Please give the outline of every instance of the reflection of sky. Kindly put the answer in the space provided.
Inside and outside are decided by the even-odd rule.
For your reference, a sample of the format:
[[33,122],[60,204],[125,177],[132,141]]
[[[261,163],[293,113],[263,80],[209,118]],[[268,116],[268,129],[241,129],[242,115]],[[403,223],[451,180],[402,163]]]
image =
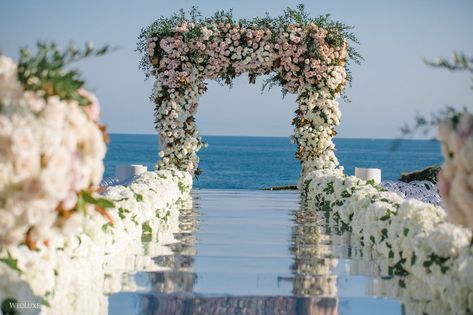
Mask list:
[[[366,59],[363,65],[353,67],[354,83],[348,94],[353,103],[342,104],[343,124],[339,129],[341,137],[391,137],[397,135],[400,126],[417,112],[428,113],[449,104],[458,106],[471,105],[472,94],[467,76],[429,68],[422,63],[422,57],[450,56],[453,51],[473,52],[470,30],[473,29],[473,2],[467,0],[450,2],[422,0],[418,1],[306,1],[306,7],[313,16],[332,12],[333,17],[356,27],[355,31],[362,44],[358,49]],[[0,10],[1,48],[5,54],[17,57],[17,47],[42,39],[53,40],[63,43],[73,40],[78,43],[91,40],[98,44],[110,43],[121,47],[117,53],[81,65],[91,87],[98,95],[103,107],[103,119],[111,132],[153,133],[153,105],[148,101],[153,81],[143,82],[144,76],[137,68],[139,57],[134,51],[140,29],[162,15],[168,16],[180,8],[190,8],[193,4],[198,5],[204,15],[210,15],[217,10],[233,8],[236,17],[262,16],[267,10],[274,16],[281,15],[286,5],[294,6],[301,1],[264,1],[232,0],[223,2],[211,1],[167,1],[149,0],[137,2],[123,0],[105,1],[32,1],[10,1],[1,1]],[[197,118],[203,134],[288,136],[292,131],[290,122],[294,108],[294,96],[288,95],[283,101],[277,88],[263,95],[259,93],[261,85],[249,86],[244,78],[236,81],[233,90],[210,83],[209,91],[202,99],[202,105]]]
[[200,197],[199,211],[201,215],[200,228],[195,234],[197,240],[196,247],[197,255],[193,265],[193,270],[198,273],[197,281],[194,287],[194,291],[200,293],[223,293],[241,295],[249,294],[254,295],[291,294],[292,288],[292,281],[278,281],[278,276],[291,276],[290,266],[294,258],[288,249],[291,238],[291,213],[297,205],[298,197],[296,193],[290,193],[272,194],[274,199],[265,198],[264,194],[248,191],[243,194],[238,191],[225,191],[208,194],[203,191],[199,191]]
[[[138,292],[122,293],[111,295],[109,312],[115,314],[133,314],[140,310],[146,314],[166,314],[165,310],[186,305],[203,313],[212,309],[228,310],[232,315],[236,304],[243,308],[257,305],[265,307],[272,314],[283,308],[304,310],[301,314],[305,314],[315,309],[325,309],[325,314],[335,314],[338,307],[339,314],[381,314],[400,314],[400,303],[394,300],[371,297],[372,278],[350,274],[352,263],[348,256],[349,251],[343,242],[319,233],[325,228],[316,228],[324,221],[313,212],[296,211],[299,207],[299,194],[295,192],[270,192],[235,190],[196,190],[194,194],[194,209],[199,215],[189,211],[193,219],[180,215],[180,222],[194,222],[193,235],[187,235],[183,244],[173,244],[174,256],[161,259],[154,258],[155,262],[180,262],[168,271],[149,272],[143,271],[134,274]],[[325,280],[333,280],[333,285]]]
[[381,299],[352,298],[351,298],[341,298],[339,302],[339,315],[377,315],[381,314],[385,315],[398,314],[402,314],[401,307],[399,303],[395,300]]

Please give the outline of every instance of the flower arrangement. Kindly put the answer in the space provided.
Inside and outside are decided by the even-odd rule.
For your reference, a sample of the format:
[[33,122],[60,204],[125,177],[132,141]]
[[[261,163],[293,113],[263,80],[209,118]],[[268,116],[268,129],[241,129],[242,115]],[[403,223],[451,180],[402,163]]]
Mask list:
[[447,212],[450,221],[473,230],[473,115],[465,111],[456,113],[450,118],[445,119],[439,124],[438,133],[439,137],[442,142],[442,149],[444,157],[444,162],[440,171],[438,181],[439,191],[443,199]]
[[105,155],[104,129],[98,123],[99,104],[96,98],[89,92],[83,89],[84,82],[76,71],[66,71],[64,67],[75,61],[94,55],[103,55],[109,48],[95,50],[89,45],[83,51],[71,46],[63,53],[53,44],[45,44],[39,43],[36,56],[26,49],[22,49],[18,65],[8,58],[0,55],[0,247],[26,244],[30,249],[34,249],[41,243],[53,242],[56,236],[73,234],[81,224],[82,212],[97,210],[107,217],[105,209],[114,205],[108,201],[94,196],[102,177],[104,167],[102,161]]
[[[157,233],[157,229],[189,198],[192,179],[188,173],[170,169],[157,172],[148,172],[136,178],[127,186],[114,186],[100,193],[99,184],[102,178],[106,136],[104,127],[97,123],[100,111],[97,99],[83,88],[84,83],[76,70],[66,70],[66,66],[81,59],[105,54],[109,48],[94,49],[89,44],[83,51],[71,46],[63,53],[53,44],[38,44],[38,54],[34,55],[23,48],[18,64],[0,55],[0,289],[0,309],[3,313],[18,312],[22,314],[36,313],[40,310],[46,314],[98,314],[107,306],[103,295],[104,272],[111,256],[118,257],[132,243],[139,243],[142,236],[151,237]],[[83,299],[82,292],[90,292],[90,299]],[[20,308],[26,303],[32,307]]]
[[[171,217],[175,217],[178,209],[189,202],[192,178],[187,172],[167,170],[156,172],[148,172],[139,176],[128,186],[112,186],[105,191],[103,197],[114,202],[114,207],[108,210],[108,214],[114,224],[112,224],[98,212],[89,212],[83,220],[79,232],[68,237],[63,237],[59,249],[40,243],[34,252],[26,246],[14,246],[0,252],[0,282],[6,286],[0,286],[0,306],[7,306],[11,302],[33,301],[41,305],[42,314],[102,314],[106,306],[104,291],[108,292],[118,286],[105,278],[106,271],[118,269],[123,270],[123,265],[117,266],[118,262],[124,262],[124,256],[131,253],[139,255],[136,248],[140,248],[142,237],[153,239],[160,231],[155,227],[159,227]],[[83,298],[82,292],[87,292],[88,299]],[[29,309],[24,309],[26,315]]]
[[197,152],[204,144],[197,130],[194,117],[199,98],[206,90],[205,80],[210,79],[231,85],[232,79],[244,73],[248,73],[250,83],[254,83],[257,76],[271,74],[264,86],[281,85],[283,93],[298,93],[296,116],[293,121],[295,133],[292,139],[298,146],[296,157],[301,160],[304,174],[313,169],[335,169],[339,164],[333,152],[334,145],[331,139],[336,133],[334,128],[339,124],[340,116],[337,99],[350,79],[347,63],[350,59],[358,62],[361,57],[347,42],[357,42],[349,27],[331,20],[326,16],[311,19],[300,5],[297,10],[288,8],[283,16],[274,19],[269,17],[246,20],[234,20],[231,12],[218,12],[212,17],[204,19],[195,8],[190,13],[190,18],[186,18],[184,11],[169,18],[161,18],[141,32],[138,49],[144,56],[140,65],[146,73],[156,77],[153,99],[156,104],[155,113],[155,124],[160,136],[161,149],[158,167],[162,169],[172,167],[199,174]]
[[447,215],[443,209],[417,200],[406,200],[394,193],[385,191],[369,182],[363,181],[352,176],[347,176],[335,171],[320,170],[309,173],[304,182],[304,194],[307,207],[324,212],[330,221],[330,225],[336,228],[340,234],[350,233],[352,246],[358,248],[364,252],[370,252],[379,265],[385,265],[386,276],[397,276],[399,288],[406,287],[406,280],[410,283],[413,291],[421,287],[428,297],[437,299],[451,313],[461,314],[473,309],[473,266],[472,231],[447,222]]

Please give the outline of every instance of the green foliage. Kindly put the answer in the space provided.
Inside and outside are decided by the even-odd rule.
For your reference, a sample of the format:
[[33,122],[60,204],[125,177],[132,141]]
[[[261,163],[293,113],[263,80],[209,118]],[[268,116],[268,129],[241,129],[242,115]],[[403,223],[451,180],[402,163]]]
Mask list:
[[326,188],[323,189],[323,191],[327,194],[333,194],[334,192],[333,182],[329,182],[328,184],[327,182]]
[[127,213],[129,213],[131,212],[127,209],[120,207],[118,210],[119,217],[122,219],[124,219],[125,218]]
[[1,262],[5,263],[7,266],[16,271],[20,273],[21,273],[21,271],[18,267],[18,260],[13,258],[9,252],[7,258],[1,258],[0,261]]
[[108,232],[111,227],[113,227],[113,224],[109,222],[107,223],[106,223],[102,225],[102,229],[104,232]]
[[81,77],[78,70],[66,70],[65,68],[71,64],[84,59],[94,56],[101,56],[109,52],[109,46],[104,46],[96,50],[90,42],[86,44],[84,49],[80,49],[71,44],[63,51],[54,43],[37,42],[37,54],[33,54],[27,47],[20,49],[20,59],[18,63],[18,79],[26,90],[33,91],[46,98],[50,96],[56,95],[62,100],[75,100],[81,105],[89,105],[89,100],[78,94],[78,90],[84,86],[85,82]]
[[[472,74],[472,78],[471,79],[473,83],[473,56],[468,56],[464,53],[454,52],[453,56],[453,60],[449,60],[445,58],[441,58],[435,61],[425,59],[424,62],[432,67],[436,67],[450,70],[451,71],[466,71]],[[472,87],[473,90],[473,84]]]
[[458,121],[459,116],[460,112],[456,109],[452,107],[448,106],[445,109],[435,113],[432,113],[430,117],[428,117],[421,115],[416,115],[413,124],[405,124],[401,129],[402,136],[406,136],[420,133],[420,134],[424,136],[428,135],[432,128],[438,126],[439,122],[445,119],[450,119],[454,121]]
[[152,229],[148,222],[146,222],[142,224],[142,231],[143,235],[151,235],[152,233]]
[[[182,9],[175,13],[170,17],[161,17],[146,28],[142,28],[139,36],[136,50],[142,55],[139,68],[143,70],[148,78],[153,67],[147,53],[147,49],[148,39],[155,37],[159,40],[163,38],[174,36],[173,28],[177,27],[185,21],[192,22],[195,26],[182,34],[186,43],[201,35],[201,31],[203,26],[211,24],[217,24],[221,23],[235,25],[245,28],[268,28],[273,30],[273,34],[272,41],[276,41],[276,35],[279,30],[287,29],[287,26],[291,24],[297,24],[302,27],[314,23],[328,31],[327,42],[331,45],[338,47],[342,45],[345,39],[352,44],[359,44],[352,27],[337,21],[333,21],[328,14],[312,18],[305,8],[303,4],[299,4],[295,9],[289,7],[285,10],[283,15],[273,19],[267,12],[263,18],[257,17],[250,19],[234,19],[232,10],[226,11],[217,11],[213,16],[206,18],[201,15],[197,7],[192,7],[188,14]],[[352,45],[349,45],[348,52],[349,60],[359,64],[363,58]],[[273,76],[264,82],[264,87],[271,87],[278,83],[279,78]],[[317,48],[312,39],[306,39],[308,46],[312,52],[317,53]],[[232,78],[231,69],[228,70],[230,76],[219,78],[219,82],[230,84]],[[350,72],[347,66],[347,72],[350,79]],[[158,58],[162,56],[157,55]]]
[[425,261],[424,261],[423,265],[426,269],[427,273],[431,273],[431,266],[435,264],[439,266],[441,271],[443,274],[447,271],[448,271],[450,267],[446,266],[446,262],[451,258],[449,257],[441,257],[437,255],[432,253],[429,257],[429,259]]
[[181,193],[185,193],[185,192],[187,188],[187,186],[183,183],[180,181],[178,183],[178,187]]
[[[401,135],[394,142],[392,146],[392,150],[398,149],[402,139],[408,138],[418,134],[425,136],[429,135],[431,133],[432,129],[437,127],[440,121],[447,119],[451,120],[455,126],[462,111],[468,111],[465,106],[460,110],[451,106],[447,106],[442,110],[437,112],[431,113],[429,117],[419,114],[415,116],[413,123],[406,123],[400,128]],[[424,61],[427,65],[438,68],[445,69],[452,71],[466,71],[472,74],[471,80],[473,81],[473,56],[469,58],[466,54],[454,52],[453,60],[449,60],[445,58],[441,58],[435,61],[424,59]]]
[[143,202],[143,195],[138,193],[135,193],[134,191],[134,196],[136,201],[141,202]]
[[85,191],[84,190],[81,194],[84,201],[90,204],[96,205],[98,207],[106,209],[107,208],[112,208],[114,207],[114,203],[107,199],[103,198],[96,198],[94,197],[89,193]]

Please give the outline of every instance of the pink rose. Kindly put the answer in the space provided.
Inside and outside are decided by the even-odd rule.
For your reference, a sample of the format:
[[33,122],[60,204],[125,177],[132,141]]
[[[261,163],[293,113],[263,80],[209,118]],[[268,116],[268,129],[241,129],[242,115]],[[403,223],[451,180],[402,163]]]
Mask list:
[[90,104],[84,108],[87,115],[92,121],[98,121],[98,120],[100,116],[100,106],[98,100],[95,96],[95,95],[91,93],[86,90],[82,88],[78,90],[78,94],[90,101]]
[[443,174],[441,170],[438,175],[438,185],[439,193],[442,197],[447,198],[448,198],[450,191],[450,182]]

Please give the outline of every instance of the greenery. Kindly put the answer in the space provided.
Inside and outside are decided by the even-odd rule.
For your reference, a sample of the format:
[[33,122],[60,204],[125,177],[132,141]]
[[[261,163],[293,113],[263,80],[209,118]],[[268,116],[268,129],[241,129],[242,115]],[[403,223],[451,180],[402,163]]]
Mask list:
[[12,269],[20,273],[21,273],[21,271],[18,267],[18,263],[17,259],[14,259],[8,251],[8,257],[6,258],[1,258],[0,261],[4,263]]
[[[473,83],[473,56],[468,57],[466,54],[462,53],[455,52],[453,55],[453,60],[449,60],[444,58],[442,58],[436,61],[425,60],[425,63],[431,66],[450,70],[451,71],[467,71],[472,75],[471,79]],[[473,89],[473,84],[471,88]]]
[[[273,36],[272,40],[276,42],[276,36],[279,31],[287,29],[288,25],[295,24],[303,26],[313,23],[328,31],[327,41],[331,46],[340,47],[346,39],[352,44],[360,44],[352,31],[353,27],[332,20],[328,14],[313,18],[306,12],[303,4],[299,4],[296,9],[288,8],[284,11],[284,15],[276,18],[271,18],[267,12],[264,18],[257,17],[252,19],[234,19],[232,10],[226,11],[218,11],[213,16],[206,18],[202,16],[197,7],[192,7],[188,14],[182,9],[175,13],[170,17],[161,17],[146,28],[142,28],[136,50],[141,53],[142,57],[139,67],[145,72],[148,78],[152,73],[153,65],[147,54],[147,42],[148,38],[156,37],[160,39],[174,36],[173,28],[178,26],[185,21],[191,22],[196,25],[183,34],[184,42],[188,42],[200,36],[202,32],[203,27],[210,24],[227,23],[244,28],[267,28],[273,30]],[[353,46],[349,45],[348,51],[349,59],[347,64],[351,61],[359,64],[363,59]],[[316,44],[312,38],[305,38],[306,43],[310,51],[317,54],[318,48]],[[275,74],[265,82],[264,87],[270,88],[278,83],[279,79]],[[231,83],[232,75],[231,73],[226,77],[220,78],[219,82],[229,84]],[[254,83],[255,77],[250,73],[250,83]],[[350,72],[347,65],[346,70],[351,80]],[[243,37],[240,41],[245,41]]]
[[[427,136],[431,133],[432,129],[437,127],[440,121],[447,119],[452,121],[453,123],[457,122],[459,117],[462,112],[467,111],[467,107],[465,106],[460,110],[451,106],[446,106],[445,109],[430,114],[430,118],[424,115],[416,115],[413,123],[406,123],[400,128],[401,136],[394,141],[392,148],[394,151],[399,147],[401,140],[419,134],[423,136]],[[473,80],[473,57],[468,57],[463,53],[454,53],[452,61],[442,58],[436,61],[424,60],[427,65],[438,68],[445,69],[452,71],[469,71],[472,75],[472,82]]]
[[[431,132],[432,128],[438,126],[439,122],[445,119],[452,119],[453,121],[457,120],[459,115],[461,111],[460,111],[455,108],[450,106],[446,106],[446,108],[437,112],[431,113],[430,118],[422,115],[416,115],[413,123],[410,124],[406,123],[401,129],[402,137],[406,137],[411,136],[415,134],[420,134],[426,137]],[[466,110],[466,108],[463,109]]]
[[298,190],[297,186],[295,185],[289,185],[285,186],[275,186],[267,188],[263,188],[260,190],[273,191],[290,190]]
[[90,42],[85,45],[84,49],[80,49],[70,43],[63,52],[55,43],[37,42],[37,51],[34,55],[27,47],[20,49],[20,59],[18,63],[18,79],[26,90],[34,91],[45,98],[55,95],[62,100],[75,100],[81,105],[89,105],[89,100],[78,93],[78,90],[84,86],[85,82],[81,77],[78,70],[66,70],[65,68],[75,62],[94,56],[100,56],[104,55],[110,51],[110,46],[105,46],[95,49]]

